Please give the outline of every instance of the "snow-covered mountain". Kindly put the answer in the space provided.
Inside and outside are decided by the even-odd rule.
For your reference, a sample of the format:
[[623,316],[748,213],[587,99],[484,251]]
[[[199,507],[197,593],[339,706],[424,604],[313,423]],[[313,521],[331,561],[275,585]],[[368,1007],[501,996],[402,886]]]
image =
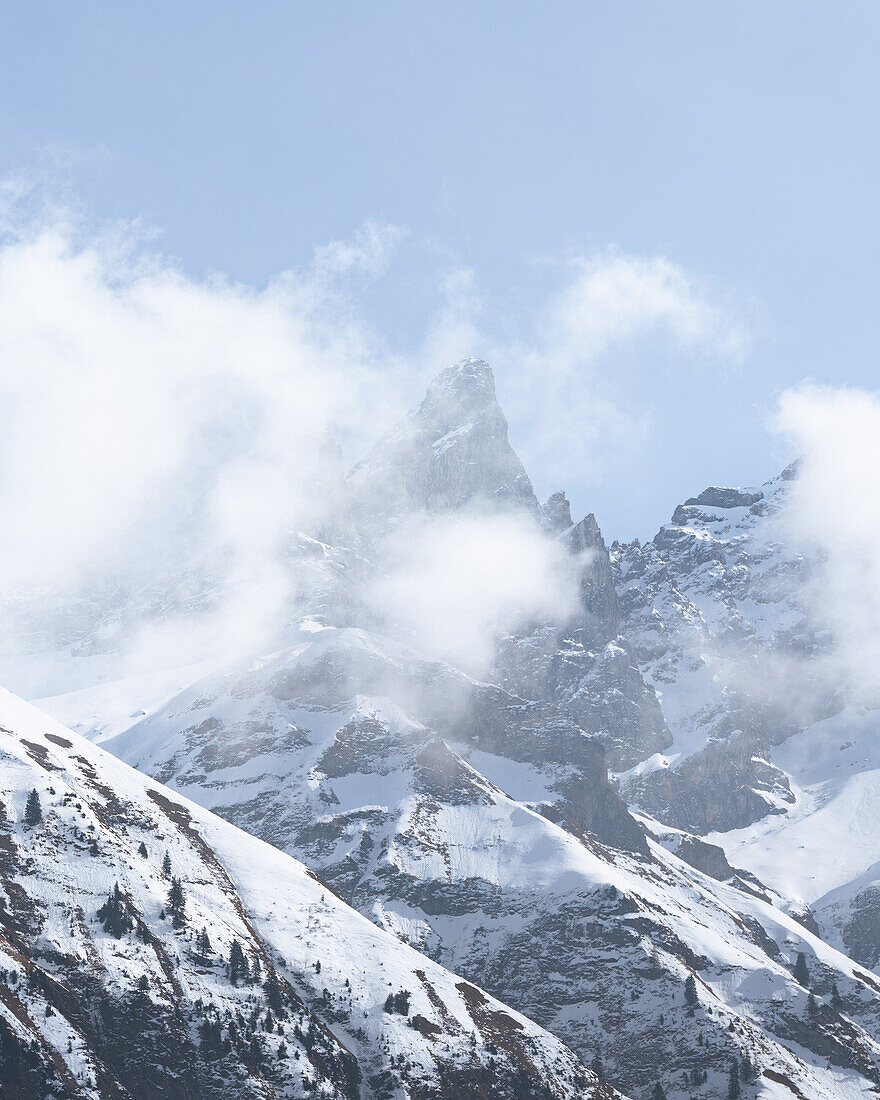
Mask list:
[[[807,594],[818,564],[793,543],[783,520],[796,465],[758,489],[710,488],[683,503],[651,542],[607,546],[592,514],[574,523],[563,492],[540,504],[510,442],[488,365],[467,359],[437,376],[423,402],[342,481],[338,468],[319,482],[337,517],[291,534],[284,561],[296,583],[279,600],[281,628],[249,653],[113,680],[122,631],[72,625],[56,655],[64,688],[41,705],[177,793],[307,865],[394,943],[403,943],[524,1014],[631,1097],[694,1098],[739,1095],[845,1098],[876,1094],[880,1080],[880,920],[879,760],[875,715],[846,698],[826,667],[833,640],[811,613]],[[478,675],[425,655],[392,615],[378,616],[363,592],[389,569],[388,552],[438,516],[513,516],[575,565],[580,587],[576,609],[497,634],[493,666]],[[128,596],[124,614],[110,596],[101,603],[102,623],[150,614],[142,598]],[[203,607],[175,583],[161,605],[182,616]],[[102,672],[81,677],[84,650]],[[207,573],[198,581],[208,605],[213,597]],[[564,1097],[567,1079],[548,1093]]]
[[[723,884],[688,864],[704,861],[709,848],[690,838],[646,837],[605,782],[600,748],[549,704],[529,704],[370,634],[327,628],[242,674],[207,678],[109,744],[109,749],[181,792],[302,859],[369,918],[432,957],[481,984],[557,1035],[588,1062],[599,1056],[611,1082],[640,1097],[660,1080],[668,1096],[700,1095],[692,1086],[707,1073],[704,1095],[719,1095],[734,1063],[786,1079],[811,1097],[862,1095],[879,1076],[880,984],[776,908],[763,890],[746,879]],[[808,992],[792,975],[799,952],[804,954],[822,1006],[811,1015]],[[695,1005],[685,999],[688,976],[700,986]]]
[[612,1097],[557,1039],[461,978],[456,977],[354,912],[302,865],[133,770],[5,691],[0,694],[0,888],[0,1063],[3,1097],[359,1097]]

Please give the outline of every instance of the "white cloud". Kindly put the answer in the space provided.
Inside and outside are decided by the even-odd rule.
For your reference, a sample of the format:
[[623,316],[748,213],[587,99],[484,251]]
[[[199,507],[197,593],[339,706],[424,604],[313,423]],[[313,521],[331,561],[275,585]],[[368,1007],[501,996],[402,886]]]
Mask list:
[[680,266],[663,257],[643,257],[610,250],[569,261],[561,287],[517,327],[526,331],[517,340],[502,337],[488,342],[490,359],[499,364],[499,385],[525,465],[539,477],[561,479],[568,471],[577,470],[578,481],[598,480],[607,474],[609,455],[643,455],[654,425],[654,411],[646,399],[637,405],[621,384],[618,353],[636,348],[645,358],[670,345],[694,362],[737,363],[749,352],[750,336],[746,325]]
[[385,575],[373,583],[367,595],[368,603],[384,622],[403,629],[417,647],[430,655],[452,661],[476,674],[484,673],[493,659],[497,636],[545,619],[563,621],[577,610],[578,581],[583,562],[558,543],[546,539],[532,520],[524,515],[468,513],[443,516],[417,516],[401,529],[396,529],[384,556],[389,564]]
[[816,572],[807,594],[813,612],[834,634],[833,672],[857,699],[876,702],[880,691],[880,452],[880,396],[863,390],[806,385],[782,394],[775,426],[791,439],[802,459],[799,477],[793,482],[784,519],[791,539],[817,560]]
[[[283,273],[260,291],[218,278],[195,280],[159,254],[138,227],[112,225],[89,235],[68,211],[37,200],[28,211],[26,182],[9,184],[5,235],[0,244],[0,500],[6,536],[0,543],[0,590],[38,586],[64,591],[124,574],[131,584],[149,583],[163,567],[184,576],[208,555],[223,563],[218,583],[228,595],[213,626],[216,633],[257,644],[293,582],[282,553],[291,530],[317,528],[336,501],[321,465],[329,432],[357,456],[418,393],[416,377],[476,351],[495,364],[502,398],[531,423],[525,456],[564,471],[605,447],[645,436],[647,416],[624,415],[600,374],[601,358],[612,345],[659,330],[684,343],[734,354],[729,321],[669,262],[609,254],[572,264],[566,285],[543,307],[525,312],[508,331],[491,336],[473,272],[453,267],[440,278],[438,311],[412,355],[396,355],[358,314],[357,288],[384,273],[406,231],[369,222],[352,238],[319,247],[308,270]],[[531,617],[554,616],[569,599],[570,559],[561,563],[534,532],[474,517],[432,522],[412,539],[418,558],[399,558],[375,597],[385,609],[399,601],[405,626],[433,653],[458,653],[475,668],[486,661],[494,635]],[[162,622],[161,645],[177,649],[176,626]],[[195,533],[179,562],[181,528]]]
[[640,257],[613,251],[572,261],[570,280],[550,303],[544,322],[544,344],[553,368],[567,370],[596,359],[613,344],[632,341],[660,330],[687,350],[713,353],[725,359],[739,360],[748,349],[749,335],[682,267],[662,257]]
[[[38,219],[32,231],[25,225],[0,244],[0,502],[6,535],[0,543],[0,590],[47,588],[61,594],[106,582],[151,583],[163,568],[182,578],[207,556],[219,563],[218,583],[229,593],[212,628],[243,645],[267,631],[291,582],[280,559],[291,530],[314,527],[330,501],[317,489],[314,468],[321,465],[327,431],[361,449],[399,411],[393,373],[346,301],[348,280],[379,271],[396,233],[370,225],[342,260],[339,245],[330,280],[326,253],[304,273],[285,273],[261,292],[216,279],[196,281],[146,247],[136,232],[111,231],[87,238],[66,223]],[[175,562],[187,529],[186,558]]]

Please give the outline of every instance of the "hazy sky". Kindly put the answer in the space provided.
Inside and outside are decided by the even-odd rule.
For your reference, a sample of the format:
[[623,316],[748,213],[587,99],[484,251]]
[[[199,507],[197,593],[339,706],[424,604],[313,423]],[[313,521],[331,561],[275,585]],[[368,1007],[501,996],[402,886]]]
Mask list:
[[[143,218],[160,232],[157,243],[197,279],[216,271],[259,287],[282,269],[303,267],[322,242],[350,238],[367,219],[406,228],[386,273],[363,290],[361,308],[370,325],[398,353],[423,348],[426,326],[446,327],[436,353],[491,355],[512,435],[542,495],[564,486],[579,512],[594,509],[608,536],[650,535],[678,501],[711,483],[760,482],[793,456],[765,426],[781,391],[803,380],[876,388],[880,274],[877,119],[880,114],[880,7],[875,3],[748,2],[538,3],[239,2],[60,3],[32,0],[0,11],[0,176],[43,172],[94,220]],[[406,403],[416,402],[424,379],[414,370]],[[542,398],[542,371],[553,376]]]

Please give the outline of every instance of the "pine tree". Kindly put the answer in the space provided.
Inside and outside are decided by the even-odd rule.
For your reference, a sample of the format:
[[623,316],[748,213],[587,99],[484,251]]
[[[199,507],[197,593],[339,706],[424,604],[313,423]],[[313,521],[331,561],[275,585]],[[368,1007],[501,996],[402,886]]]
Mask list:
[[804,952],[798,952],[793,972],[796,981],[805,988],[809,986],[809,972]]
[[843,1005],[843,1001],[836,982],[832,983],[831,998],[830,998],[832,1006],[836,1009],[840,1009]]
[[757,1067],[751,1058],[748,1054],[743,1057],[740,1067],[740,1077],[743,1082],[748,1084],[753,1083],[757,1080],[758,1072]]
[[686,1003],[690,1006],[695,1006],[698,1001],[696,983],[693,975],[688,975],[684,985],[684,994]]
[[395,1013],[406,1016],[409,1016],[411,993],[406,990],[401,990],[395,994],[389,994],[384,1005],[384,1012],[391,1014]]
[[601,1051],[597,1049],[591,1063],[591,1068],[597,1077],[604,1080],[605,1076],[604,1066]]
[[97,911],[97,916],[102,922],[104,929],[118,939],[133,927],[133,921],[126,909],[123,897],[117,881],[102,907]]
[[24,822],[29,826],[34,826],[42,822],[43,818],[43,814],[39,794],[35,788],[30,791],[28,796],[24,816]]
[[729,1075],[728,1094],[727,1092],[728,1100],[737,1100],[741,1095],[741,1089],[739,1077],[738,1065],[735,1058],[731,1064]]
[[166,850],[163,858],[162,867],[162,875],[167,878],[171,877],[172,866],[169,852]]
[[667,1100],[666,1093],[661,1083],[656,1082],[652,1094],[652,1100]]
[[182,928],[185,924],[185,891],[179,878],[172,877],[171,884],[168,893],[168,908],[172,915],[172,923],[175,928]]
[[283,1012],[283,1001],[280,987],[274,970],[270,970],[267,975],[263,988],[265,993],[268,1005],[275,1015],[280,1017]]
[[287,1059],[287,1049],[286,1045],[283,1040],[279,1045],[277,1055],[279,1059]]
[[202,961],[207,963],[211,959],[212,953],[212,949],[209,937],[206,928],[203,927],[196,936],[196,954]]
[[240,981],[248,982],[249,974],[249,970],[247,961],[239,941],[234,940],[231,946],[229,960],[229,979],[233,985],[238,985]]
[[144,842],[142,841],[139,846],[138,851],[139,855],[143,858],[148,858],[149,853]]
[[815,996],[811,991],[808,996],[807,1003],[807,1009],[809,1017],[814,1018],[818,1015],[818,1004]]

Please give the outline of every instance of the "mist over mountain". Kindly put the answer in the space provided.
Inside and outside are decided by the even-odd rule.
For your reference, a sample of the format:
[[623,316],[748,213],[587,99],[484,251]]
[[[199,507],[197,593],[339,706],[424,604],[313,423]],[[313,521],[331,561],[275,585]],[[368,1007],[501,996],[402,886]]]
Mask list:
[[[804,535],[804,499],[813,510],[827,480],[823,445],[802,434],[803,457],[759,487],[708,486],[670,509],[671,518],[649,542],[607,545],[595,515],[574,518],[563,490],[540,502],[511,443],[489,364],[468,358],[440,372],[420,402],[346,471],[338,448],[326,434],[299,471],[297,519],[275,529],[268,602],[254,608],[261,633],[224,636],[254,595],[253,579],[205,550],[200,509],[168,532],[167,563],[142,584],[111,577],[72,597],[21,587],[4,595],[14,648],[3,660],[55,722],[9,697],[4,879],[8,937],[2,1051],[27,1097],[59,1080],[74,1095],[155,1095],[129,1069],[158,1055],[139,1035],[145,1020],[174,1019],[160,1059],[180,1096],[228,1096],[234,1088],[363,1097],[653,1097],[747,1096],[863,1097],[880,1088],[880,930],[876,917],[880,836],[870,807],[880,795],[874,699],[857,673],[845,616],[827,609],[839,553],[820,528]],[[82,958],[101,959],[89,980],[119,1025],[108,1031],[73,995]],[[233,938],[284,993],[230,981]],[[188,899],[186,926],[172,922],[158,854],[166,848]],[[171,639],[191,622],[227,642],[180,659]],[[124,930],[115,956],[104,925],[117,882]],[[39,791],[43,820],[27,824],[27,790]],[[195,941],[203,925],[213,950],[208,964]],[[352,928],[363,939],[353,979]]]

